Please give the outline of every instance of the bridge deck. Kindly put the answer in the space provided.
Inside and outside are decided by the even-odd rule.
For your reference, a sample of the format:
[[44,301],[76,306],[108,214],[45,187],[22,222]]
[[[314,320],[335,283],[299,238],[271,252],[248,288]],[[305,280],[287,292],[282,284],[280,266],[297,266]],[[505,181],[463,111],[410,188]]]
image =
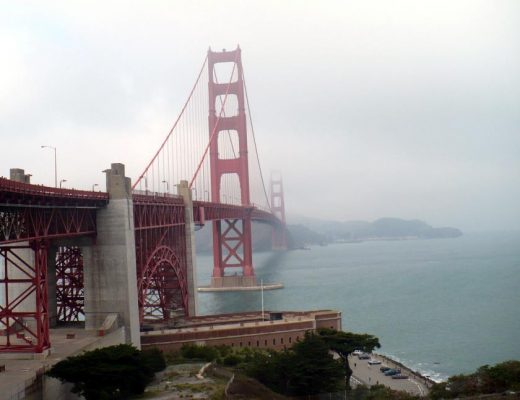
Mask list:
[[42,208],[46,206],[59,207],[59,206],[70,207],[92,207],[97,208],[105,206],[109,199],[108,193],[87,191],[71,189],[52,188],[41,185],[36,185],[17,182],[4,178],[0,178],[0,206],[7,207],[12,207],[16,206],[21,207],[33,206]]

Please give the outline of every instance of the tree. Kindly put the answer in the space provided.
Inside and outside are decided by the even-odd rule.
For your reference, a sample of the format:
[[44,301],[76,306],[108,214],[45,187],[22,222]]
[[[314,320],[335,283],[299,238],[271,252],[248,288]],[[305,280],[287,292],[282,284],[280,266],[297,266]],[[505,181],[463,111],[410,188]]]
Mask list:
[[295,344],[292,348],[280,352],[258,353],[247,369],[249,374],[276,392],[291,396],[313,395],[321,393],[333,392],[339,389],[343,373],[343,369],[340,363],[334,360],[330,354],[327,344],[315,334],[307,333],[302,341]]
[[460,374],[452,376],[445,382],[437,383],[432,386],[430,390],[430,399],[442,399],[455,398],[474,395],[498,393],[502,393],[507,390],[518,391],[520,388],[520,361],[511,360],[500,363],[494,366],[485,365],[481,367],[474,373],[467,375]]
[[292,368],[292,372],[289,382],[289,386],[291,389],[291,394],[297,396],[333,392],[340,389],[339,383],[343,375],[341,365],[330,356],[328,344],[318,336],[312,333],[307,332],[303,340],[295,344],[292,348],[292,356],[289,363],[285,368]]
[[72,392],[84,396],[86,400],[124,399],[136,394],[142,394],[147,385],[152,381],[155,372],[165,367],[162,353],[156,351],[148,352],[142,352],[130,345],[122,344],[120,345],[107,347],[87,352],[77,356],[70,357],[54,365],[47,375],[73,384]]
[[349,364],[348,357],[354,350],[361,350],[365,352],[371,352],[376,348],[381,348],[378,337],[368,334],[359,334],[348,332],[338,331],[326,328],[318,329],[318,334],[327,344],[331,350],[337,353],[342,360],[345,373],[345,387],[350,390],[350,380],[352,373],[352,371]]

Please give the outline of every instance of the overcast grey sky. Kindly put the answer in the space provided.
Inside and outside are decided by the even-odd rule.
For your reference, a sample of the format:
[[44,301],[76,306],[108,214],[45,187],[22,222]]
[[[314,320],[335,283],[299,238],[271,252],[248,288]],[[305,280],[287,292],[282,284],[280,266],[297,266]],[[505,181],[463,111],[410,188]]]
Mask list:
[[39,149],[42,144],[58,146],[60,176],[75,188],[88,188],[94,183],[105,183],[101,172],[112,162],[124,162],[133,179],[143,169],[173,122],[189,92],[208,47],[233,49],[240,42],[263,170],[278,169],[283,172],[288,213],[340,220],[373,219],[385,216],[423,219],[434,225],[453,225],[465,230],[520,229],[520,1],[264,1],[33,1],[0,1],[0,135],[2,146],[0,175],[7,176],[10,167],[21,167],[33,174],[33,182],[53,185],[52,152]]

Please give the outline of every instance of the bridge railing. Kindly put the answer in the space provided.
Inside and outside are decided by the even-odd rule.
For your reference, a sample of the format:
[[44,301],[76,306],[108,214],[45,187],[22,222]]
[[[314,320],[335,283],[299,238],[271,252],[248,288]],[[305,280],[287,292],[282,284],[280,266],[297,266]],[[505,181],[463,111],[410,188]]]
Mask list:
[[132,197],[134,202],[143,203],[179,203],[183,204],[182,196],[175,194],[161,193],[142,190],[132,190]]
[[40,196],[60,198],[67,198],[81,200],[108,200],[108,193],[102,192],[98,192],[70,189],[54,188],[41,185],[37,185],[13,181],[3,177],[0,177],[0,191],[33,196]]

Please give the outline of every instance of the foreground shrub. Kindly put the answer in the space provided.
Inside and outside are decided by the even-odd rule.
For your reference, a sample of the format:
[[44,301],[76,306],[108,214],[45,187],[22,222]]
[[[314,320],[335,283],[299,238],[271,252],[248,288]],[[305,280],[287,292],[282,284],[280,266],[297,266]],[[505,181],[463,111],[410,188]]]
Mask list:
[[141,356],[143,363],[151,369],[155,373],[164,370],[166,367],[166,363],[165,358],[162,351],[155,348],[150,349],[141,351]]
[[87,352],[77,356],[70,357],[54,365],[46,374],[63,382],[69,382],[73,384],[72,392],[84,396],[86,400],[126,399],[133,395],[142,394],[147,386],[152,380],[155,372],[164,369],[165,364],[161,352],[155,351],[142,352],[130,345],[123,344],[107,347]]

